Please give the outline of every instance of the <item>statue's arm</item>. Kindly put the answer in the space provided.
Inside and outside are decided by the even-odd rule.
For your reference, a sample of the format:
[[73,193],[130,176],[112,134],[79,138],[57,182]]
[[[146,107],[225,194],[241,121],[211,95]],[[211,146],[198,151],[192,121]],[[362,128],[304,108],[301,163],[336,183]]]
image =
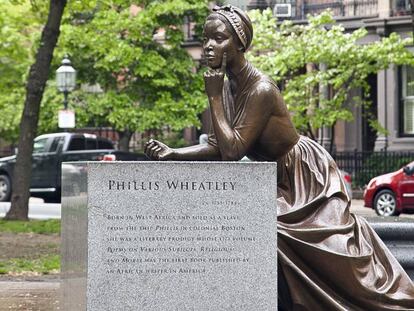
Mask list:
[[145,147],[145,153],[150,159],[155,160],[165,160],[188,161],[209,161],[220,160],[221,158],[219,149],[215,146],[210,144],[202,144],[181,148],[171,148],[161,142],[154,140],[150,140]]
[[208,96],[211,112],[212,123],[214,134],[214,139],[209,140],[209,144],[203,144],[177,149],[170,148],[161,142],[154,140],[149,141],[145,148],[145,152],[150,159],[157,160],[198,161],[206,160],[222,160],[233,161],[242,159],[261,134],[269,119],[278,96],[275,89],[268,83],[264,82],[260,82],[255,88],[255,90],[249,94],[242,113],[238,117],[237,123],[233,127],[228,121],[225,115],[222,95],[212,96]]
[[182,148],[174,149],[173,160],[184,161],[192,161],[190,160],[199,161],[212,161],[221,159],[219,149],[214,147],[209,144],[201,144]]
[[252,93],[248,95],[247,101],[243,111],[233,128],[225,116],[225,111],[223,105],[223,96],[209,97],[209,101],[211,109],[212,121],[213,128],[222,160],[230,160],[228,161],[238,160],[244,157],[249,149],[257,140],[267,123],[271,115],[272,111],[273,103],[276,99],[275,92],[269,83],[264,82],[260,82]]

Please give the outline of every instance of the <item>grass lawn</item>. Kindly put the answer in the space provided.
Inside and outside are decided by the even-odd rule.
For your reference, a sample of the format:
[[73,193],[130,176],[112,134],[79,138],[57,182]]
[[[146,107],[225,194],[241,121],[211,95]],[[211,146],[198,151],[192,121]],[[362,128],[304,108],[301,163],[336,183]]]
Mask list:
[[5,275],[32,275],[55,274],[60,272],[60,220],[32,220],[27,222],[21,221],[6,221],[0,218],[0,274]]
[[7,221],[0,218],[0,232],[23,233],[27,233],[50,234],[60,234],[60,220],[41,220],[19,221]]
[[0,274],[14,274],[18,275],[23,274],[52,274],[60,272],[60,255],[46,255],[35,259],[33,258],[31,259],[15,258],[8,260],[0,260]]

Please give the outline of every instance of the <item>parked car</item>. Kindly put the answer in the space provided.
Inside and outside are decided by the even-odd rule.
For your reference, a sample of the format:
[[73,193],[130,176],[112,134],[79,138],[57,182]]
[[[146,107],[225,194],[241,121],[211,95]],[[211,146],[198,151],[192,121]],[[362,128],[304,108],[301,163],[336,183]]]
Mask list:
[[364,207],[373,208],[379,216],[396,216],[403,212],[414,212],[414,162],[411,162],[406,166],[394,172],[378,176],[372,179],[365,190],[364,195]]
[[352,199],[352,179],[351,174],[343,170],[340,170],[341,173],[344,181],[345,183],[346,189],[350,199]]
[[[60,202],[61,188],[61,162],[88,161],[98,161],[103,160],[105,156],[110,155],[112,160],[127,161],[147,160],[146,156],[133,153],[115,150],[113,144],[110,140],[90,134],[68,133],[55,133],[51,134],[46,134],[35,138],[32,159],[32,175],[30,192],[32,196],[43,198],[47,202]],[[13,170],[16,160],[16,156],[9,156],[11,157],[0,158],[0,201],[8,201],[11,195]]]

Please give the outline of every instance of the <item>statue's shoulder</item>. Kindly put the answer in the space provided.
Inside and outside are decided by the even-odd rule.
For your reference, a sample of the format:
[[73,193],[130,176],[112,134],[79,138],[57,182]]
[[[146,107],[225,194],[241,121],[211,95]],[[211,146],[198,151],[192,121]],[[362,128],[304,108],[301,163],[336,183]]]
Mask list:
[[258,73],[260,73],[256,81],[255,82],[255,90],[258,94],[276,96],[281,93],[276,83],[270,78],[264,74],[260,72]]

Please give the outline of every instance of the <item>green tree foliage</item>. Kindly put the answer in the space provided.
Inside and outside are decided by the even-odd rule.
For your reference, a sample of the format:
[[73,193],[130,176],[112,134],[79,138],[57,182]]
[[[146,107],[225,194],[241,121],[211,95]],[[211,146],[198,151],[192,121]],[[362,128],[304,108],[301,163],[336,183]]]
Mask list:
[[[146,1],[134,1],[131,7],[131,1],[100,1],[88,1],[89,6],[87,10],[76,1],[68,3],[68,14],[62,29],[56,60],[61,59],[65,53],[69,54],[73,64],[78,72],[78,83],[91,85],[98,84],[104,92],[97,94],[88,94],[84,92],[76,92],[70,95],[70,104],[76,111],[78,126],[110,126],[121,133],[159,129],[166,125],[175,131],[185,127],[199,124],[198,114],[204,110],[207,104],[204,94],[204,85],[200,74],[195,71],[197,65],[183,47],[184,35],[182,26],[185,16],[192,16],[194,21],[200,25],[208,12],[207,1],[188,0]],[[49,103],[56,100],[56,91],[49,91],[43,105],[50,108]]]
[[[182,46],[184,39],[182,28],[184,16],[192,16],[199,33],[203,21],[208,12],[207,1],[188,0],[184,1],[135,1],[131,10],[131,1],[92,0],[88,1],[73,0],[69,2],[62,25],[59,44],[55,54],[51,76],[44,93],[40,115],[38,133],[58,131],[57,111],[63,108],[63,95],[57,92],[54,80],[54,71],[59,66],[64,54],[68,53],[78,73],[78,84],[99,84],[104,92],[100,94],[91,94],[79,89],[70,94],[70,106],[76,110],[77,127],[92,126],[111,126],[121,132],[143,131],[149,129],[159,129],[166,125],[175,130],[179,130],[187,126],[199,124],[198,114],[206,107],[202,77],[194,69],[198,67]],[[46,1],[6,0],[0,2],[0,31],[3,38],[0,43],[0,136],[16,142],[25,93],[25,84],[29,68],[33,62],[41,31],[47,17],[48,7]],[[164,40],[156,41],[157,34],[164,31],[166,36],[159,36]]]
[[47,18],[48,8],[48,1],[10,0],[0,1],[0,102],[0,137],[11,142],[16,142],[19,134],[18,130],[24,102],[26,82],[30,65],[34,62],[34,58],[40,38],[42,28]]
[[33,59],[30,48],[32,40],[31,36],[37,24],[30,7],[24,4],[15,4],[9,1],[2,1],[0,4],[0,35],[2,39],[0,41],[0,111],[2,116],[0,119],[0,136],[5,139],[13,141],[17,139],[18,134],[17,129],[22,110],[22,106],[25,92],[24,88],[28,67]]
[[[296,25],[289,21],[278,24],[269,9],[263,12],[255,11],[251,12],[255,33],[253,48],[249,54],[250,61],[284,87],[283,94],[288,107],[293,114],[294,121],[298,129],[303,133],[313,137],[318,129],[322,127],[333,127],[338,120],[349,121],[353,119],[350,105],[369,105],[368,95],[370,90],[367,80],[368,76],[386,68],[393,64],[414,64],[413,56],[405,47],[413,41],[409,39],[403,40],[397,34],[393,33],[379,41],[367,44],[360,43],[367,34],[366,29],[359,29],[350,33],[346,33],[344,27],[336,23],[329,12],[325,12],[318,16],[308,18],[309,23],[304,25]],[[353,89],[362,89],[361,96],[350,98]],[[375,120],[375,116],[371,116],[371,125],[378,130],[382,130]],[[329,91],[329,96],[321,96],[321,86],[326,86]]]
[[[19,129],[19,141],[18,145],[19,153],[17,154],[15,167],[13,168],[11,206],[4,219],[13,220],[28,220],[28,205],[32,163],[33,141],[37,132],[40,107],[44,91],[50,72],[50,67],[52,60],[54,51],[60,32],[60,27],[63,14],[66,4],[66,0],[50,0],[47,11],[47,19],[41,32],[41,36],[36,50],[34,62],[30,67],[25,88],[26,92]],[[36,0],[31,2],[35,4]],[[39,12],[43,12],[40,8]]]

